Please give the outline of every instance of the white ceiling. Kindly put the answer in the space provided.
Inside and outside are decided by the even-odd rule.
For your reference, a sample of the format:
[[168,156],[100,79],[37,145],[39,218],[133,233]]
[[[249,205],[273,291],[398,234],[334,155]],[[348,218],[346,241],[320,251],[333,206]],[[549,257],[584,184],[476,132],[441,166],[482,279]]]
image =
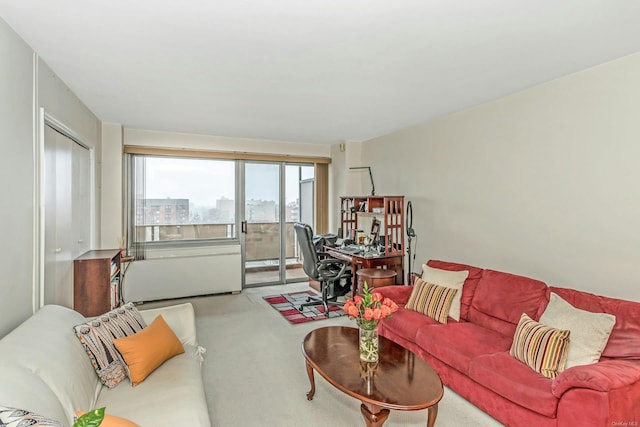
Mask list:
[[135,128],[316,143],[334,143],[344,140],[364,140],[480,103],[632,53],[640,51],[640,1],[634,0],[178,0],[0,0],[0,14],[36,51],[101,120]]

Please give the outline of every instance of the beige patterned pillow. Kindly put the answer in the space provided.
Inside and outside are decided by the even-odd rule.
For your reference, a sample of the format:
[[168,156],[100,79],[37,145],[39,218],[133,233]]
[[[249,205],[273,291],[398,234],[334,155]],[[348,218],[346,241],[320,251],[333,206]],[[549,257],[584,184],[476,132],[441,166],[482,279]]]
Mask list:
[[510,351],[510,355],[524,363],[537,372],[548,378],[552,379],[565,369],[564,368],[568,352],[570,330],[560,330],[544,325],[533,320],[525,313],[523,313],[516,329]]
[[109,388],[113,388],[128,376],[125,367],[124,362],[113,344],[112,339],[126,337],[134,334],[147,326],[133,303],[128,303],[123,306],[113,310],[85,323],[78,325],[73,328],[76,335],[84,347],[102,383]]
[[445,287],[457,289],[458,290],[453,299],[448,316],[458,321],[460,320],[462,290],[465,282],[470,272],[466,270],[458,271],[450,271],[431,267],[425,264],[422,265],[423,272],[421,278],[426,282]]
[[590,312],[576,308],[556,294],[551,292],[549,304],[540,318],[540,322],[559,329],[566,329],[571,331],[571,345],[568,351],[565,369],[575,366],[597,363],[608,341],[612,330],[616,322],[616,317],[610,314]]
[[455,295],[459,291],[456,289],[436,285],[424,281],[418,277],[415,282],[413,289],[405,308],[422,313],[436,320],[440,323],[446,324],[450,308]]

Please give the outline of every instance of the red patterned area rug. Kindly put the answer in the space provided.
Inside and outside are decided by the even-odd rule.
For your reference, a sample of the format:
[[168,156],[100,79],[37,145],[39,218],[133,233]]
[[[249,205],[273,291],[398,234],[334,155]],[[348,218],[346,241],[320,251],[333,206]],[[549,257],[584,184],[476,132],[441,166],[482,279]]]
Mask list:
[[[305,303],[308,296],[317,296],[319,295],[312,291],[297,292],[268,296],[264,296],[263,299],[279,312],[286,319],[293,324],[303,323],[311,321],[328,319],[322,305],[318,305],[305,307],[302,313],[297,309],[301,304]],[[331,305],[329,307],[329,317],[340,317],[346,314],[340,307]]]

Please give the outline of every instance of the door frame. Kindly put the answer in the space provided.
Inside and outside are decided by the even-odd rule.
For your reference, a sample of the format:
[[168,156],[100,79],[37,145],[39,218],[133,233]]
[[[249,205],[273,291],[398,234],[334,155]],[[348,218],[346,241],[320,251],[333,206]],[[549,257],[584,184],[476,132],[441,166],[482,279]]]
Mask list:
[[[238,223],[237,227],[241,248],[242,272],[242,289],[281,284],[282,284],[286,278],[284,274],[286,266],[283,262],[285,251],[283,235],[284,231],[283,223],[286,213],[283,203],[285,195],[284,194],[285,185],[284,180],[284,170],[285,162],[281,161],[239,160],[238,165],[239,176],[237,212]],[[279,238],[279,253],[278,280],[274,281],[251,284],[247,284],[246,277],[246,239],[247,233],[243,231],[246,224],[246,167],[247,163],[254,164],[265,164],[278,166],[279,174],[278,202],[279,204],[278,226]]]
[[[312,166],[314,165],[300,162],[245,160],[239,160],[238,167],[238,192],[236,209],[238,213],[236,227],[241,247],[242,277],[242,289],[249,288],[282,284],[305,281],[303,279],[298,279],[288,280],[286,268],[286,202],[286,170],[287,166]],[[246,211],[245,213],[246,197],[246,163],[259,164],[267,164],[278,165],[279,169],[279,226],[278,224],[280,245],[279,257],[278,280],[274,281],[251,284],[246,284],[246,233],[242,231],[243,224],[246,220]],[[315,222],[315,183],[314,186],[314,195],[312,199],[314,206],[312,214]],[[300,192],[301,182],[298,182],[299,193]],[[314,183],[316,178],[314,173]]]
[[33,292],[33,306],[34,312],[44,306],[45,239],[45,185],[44,181],[45,175],[45,125],[49,127],[72,140],[72,141],[89,150],[90,204],[90,226],[89,246],[93,248],[97,238],[96,220],[95,167],[95,148],[88,144],[84,138],[42,107],[38,111],[38,122],[36,133],[34,155],[35,166],[34,171],[34,220],[35,226],[34,239],[34,269]]

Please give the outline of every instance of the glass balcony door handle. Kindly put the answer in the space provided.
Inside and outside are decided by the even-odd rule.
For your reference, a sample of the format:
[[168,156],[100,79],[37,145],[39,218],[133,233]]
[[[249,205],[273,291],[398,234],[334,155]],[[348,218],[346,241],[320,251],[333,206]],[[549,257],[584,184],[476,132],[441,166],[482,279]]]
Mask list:
[[247,232],[247,222],[246,220],[241,222],[241,232],[246,234]]
[[54,253],[60,253],[62,252],[62,248],[56,248],[54,251]]

